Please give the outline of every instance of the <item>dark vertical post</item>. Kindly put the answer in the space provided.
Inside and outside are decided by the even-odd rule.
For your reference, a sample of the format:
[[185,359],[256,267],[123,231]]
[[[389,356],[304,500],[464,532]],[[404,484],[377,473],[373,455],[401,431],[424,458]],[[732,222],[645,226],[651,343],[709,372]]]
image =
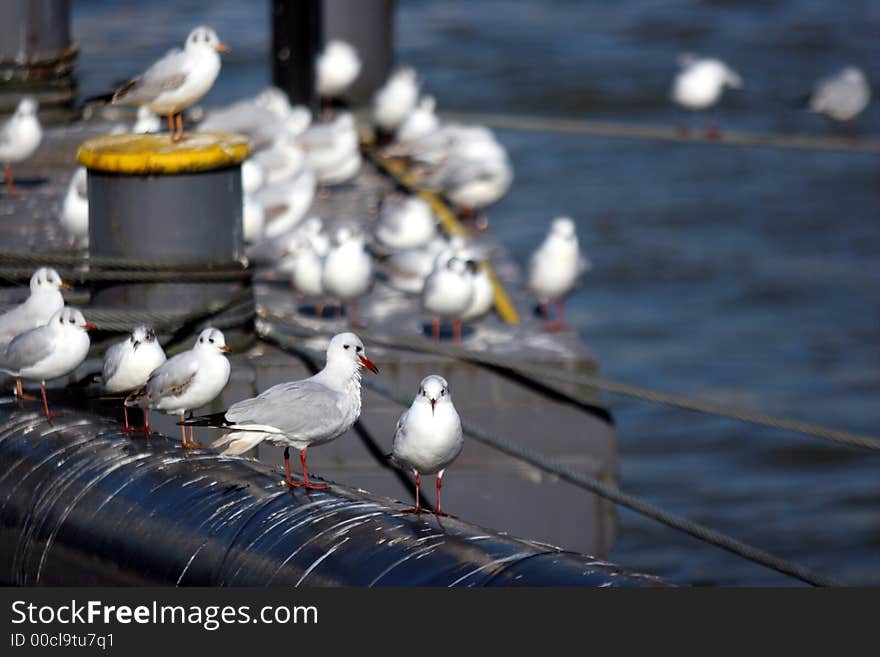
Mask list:
[[321,48],[322,10],[321,0],[272,0],[272,31],[273,35],[272,50],[273,83],[288,94],[291,103],[306,105],[316,112],[318,105],[315,90],[315,59]]
[[345,95],[346,100],[356,105],[368,103],[377,89],[384,83],[393,64],[394,42],[394,0],[323,0],[323,43],[335,39],[345,40],[357,49],[362,62],[362,69],[357,79]]

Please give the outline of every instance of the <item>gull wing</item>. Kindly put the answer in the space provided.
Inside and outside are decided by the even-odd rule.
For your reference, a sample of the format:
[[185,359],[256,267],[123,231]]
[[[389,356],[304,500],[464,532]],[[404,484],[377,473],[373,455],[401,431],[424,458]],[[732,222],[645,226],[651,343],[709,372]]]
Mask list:
[[52,352],[52,342],[49,331],[44,327],[40,327],[16,336],[7,346],[2,359],[2,369],[12,373],[16,373],[23,369],[34,365],[44,359]]
[[195,354],[191,350],[179,354],[168,360],[151,374],[145,386],[145,393],[148,399],[153,400],[165,397],[174,397],[183,394],[191,384],[199,369],[199,363]]
[[146,103],[156,99],[160,94],[177,89],[185,82],[190,67],[190,63],[184,51],[176,48],[170,51],[155,63],[141,75],[123,84],[113,95],[113,103]]

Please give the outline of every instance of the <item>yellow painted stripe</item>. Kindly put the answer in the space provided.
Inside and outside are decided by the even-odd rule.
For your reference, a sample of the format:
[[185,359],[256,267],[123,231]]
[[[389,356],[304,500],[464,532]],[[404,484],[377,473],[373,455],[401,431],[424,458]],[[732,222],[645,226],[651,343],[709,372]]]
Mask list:
[[[436,193],[419,185],[407,168],[406,162],[402,159],[384,157],[378,153],[372,132],[361,129],[360,134],[364,152],[378,167],[390,176],[399,184],[410,192],[419,196],[429,203],[447,235],[468,237],[468,232],[446,202]],[[519,323],[520,316],[491,266],[488,262],[483,262],[482,266],[487,273],[493,285],[495,310],[504,321],[511,324]]]
[[194,173],[220,169],[240,164],[250,153],[249,141],[243,136],[229,133],[190,133],[182,141],[172,142],[168,134],[139,134],[125,133],[114,135],[104,135],[87,140],[80,145],[77,154],[78,161],[87,168],[112,173],[139,175]]

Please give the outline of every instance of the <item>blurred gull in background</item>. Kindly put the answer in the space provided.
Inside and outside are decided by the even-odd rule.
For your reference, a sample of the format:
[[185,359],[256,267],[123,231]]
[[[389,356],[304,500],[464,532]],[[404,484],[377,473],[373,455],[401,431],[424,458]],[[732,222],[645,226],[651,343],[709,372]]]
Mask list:
[[[743,88],[743,80],[738,74],[719,59],[698,57],[686,54],[679,57],[679,64],[681,69],[674,79],[671,92],[671,98],[678,105],[688,110],[697,111],[710,109],[718,103],[725,87],[739,89]],[[715,121],[711,118],[706,137],[711,138],[718,138],[719,134]],[[687,134],[687,128],[683,125],[682,132]]]

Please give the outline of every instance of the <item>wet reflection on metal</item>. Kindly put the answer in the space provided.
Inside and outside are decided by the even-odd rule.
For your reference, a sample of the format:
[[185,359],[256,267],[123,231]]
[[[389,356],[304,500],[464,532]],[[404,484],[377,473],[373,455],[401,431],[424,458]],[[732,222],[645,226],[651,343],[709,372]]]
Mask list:
[[457,519],[401,514],[403,506],[360,490],[334,484],[326,491],[291,490],[282,485],[281,474],[252,459],[223,457],[209,449],[183,451],[174,438],[121,433],[119,424],[102,417],[68,409],[50,424],[40,413],[18,410],[16,404],[0,401],[0,583],[22,585],[101,585],[119,584],[265,586],[334,585],[359,586],[502,586],[525,585],[630,586],[661,584],[658,579],[626,572],[608,563],[541,544],[492,533]]

